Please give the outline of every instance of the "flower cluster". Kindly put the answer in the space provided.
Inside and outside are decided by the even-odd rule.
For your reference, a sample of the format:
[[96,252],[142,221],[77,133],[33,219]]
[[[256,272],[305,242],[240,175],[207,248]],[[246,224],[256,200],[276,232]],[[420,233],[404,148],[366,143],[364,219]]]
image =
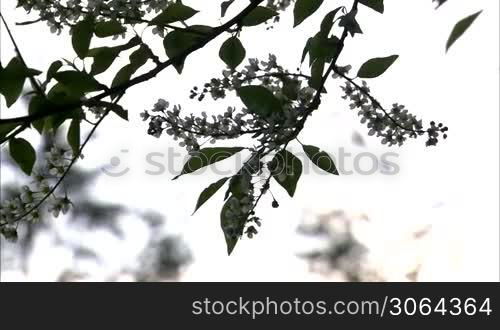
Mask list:
[[277,63],[276,55],[270,54],[268,60],[264,61],[254,58],[250,58],[247,65],[240,71],[234,70],[224,70],[221,77],[217,77],[213,78],[208,82],[204,84],[203,89],[195,87],[191,90],[190,98],[193,99],[197,98],[199,101],[203,101],[208,93],[214,100],[222,99],[226,97],[228,91],[232,91],[246,84],[250,84],[257,81],[274,92],[279,93],[282,91],[282,86],[285,80],[296,89],[290,92],[298,93],[301,82],[299,78],[305,78],[298,74],[293,74],[287,71]]
[[267,3],[267,7],[277,11],[283,11],[287,9],[294,1],[295,0],[268,0]]
[[115,19],[121,19],[132,22],[140,20],[149,13],[153,12],[157,13],[175,1],[171,0],[61,0],[18,0],[18,6],[23,8],[28,12],[37,11],[42,21],[44,21],[49,25],[51,32],[60,33],[64,26],[71,26],[91,13],[97,20],[101,20],[110,18]]
[[101,107],[95,106],[94,107],[90,107],[88,108],[88,112],[92,113],[96,119],[102,118],[103,115],[107,112],[105,107]]
[[[37,11],[41,20],[46,22],[52,33],[60,33],[64,26],[71,26],[91,13],[97,20],[112,19],[119,19],[131,23],[140,23],[147,19],[148,14],[157,13],[164,9],[169,5],[175,2],[175,0],[18,0],[18,7],[21,7],[28,12]],[[267,0],[267,7],[279,11],[286,10],[294,0]],[[153,28],[153,33],[163,37],[166,30],[159,26]]]
[[315,90],[307,86],[303,88],[301,77],[296,74],[290,74],[277,64],[275,55],[270,55],[268,61],[260,61],[256,59],[250,59],[248,65],[241,71],[224,71],[221,79],[213,78],[198,95],[196,88],[191,91],[191,98],[197,97],[201,101],[208,92],[215,100],[226,97],[226,92],[235,90],[245,85],[251,85],[254,80],[258,80],[260,84],[271,91],[283,103],[283,111],[275,112],[265,117],[251,112],[245,108],[238,110],[231,106],[222,114],[209,116],[203,111],[200,116],[193,115],[181,116],[181,106],[174,106],[171,110],[169,102],[161,99],[154,105],[153,109],[144,111],[141,116],[144,121],[149,121],[148,134],[159,138],[164,132],[179,141],[180,146],[186,147],[189,152],[200,149],[200,139],[205,139],[202,144],[208,142],[214,143],[218,140],[232,139],[251,134],[261,144],[272,148],[283,143],[295,133],[298,124],[302,119],[315,94]]
[[65,214],[70,210],[71,202],[67,196],[58,196],[53,192],[54,182],[59,180],[68,169],[72,155],[70,151],[54,146],[49,151],[45,153],[45,164],[44,168],[33,172],[31,177],[33,181],[28,185],[23,186],[18,194],[11,198],[2,201],[0,205],[0,233],[9,239],[13,239],[18,236],[15,232],[17,222],[22,218],[28,221],[35,222],[39,220],[41,215],[40,205],[45,199],[47,202],[47,211],[51,213],[54,217],[58,217],[60,213]]
[[[285,11],[295,0],[267,0],[266,6],[271,9],[277,12],[281,11]],[[280,15],[275,15],[272,21],[273,23],[277,23],[280,21],[281,17]],[[272,25],[267,28],[268,31],[274,27]]]
[[368,135],[380,137],[382,144],[386,144],[390,146],[396,145],[400,146],[409,139],[414,139],[420,136],[427,135],[426,146],[435,146],[438,142],[441,135],[446,140],[448,128],[441,123],[431,122],[428,128],[424,131],[422,120],[418,119],[406,109],[404,105],[394,104],[389,111],[385,110],[370,94],[370,89],[364,80],[361,86],[348,82],[341,87],[344,93],[343,98],[350,101],[350,108],[353,110],[358,110],[358,114],[361,118],[361,123],[366,124],[369,130]]

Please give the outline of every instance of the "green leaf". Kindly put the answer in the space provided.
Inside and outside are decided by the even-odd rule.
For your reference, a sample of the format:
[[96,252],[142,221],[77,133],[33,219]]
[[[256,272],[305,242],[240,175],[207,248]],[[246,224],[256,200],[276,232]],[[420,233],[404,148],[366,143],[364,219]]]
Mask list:
[[11,107],[18,99],[21,96],[23,88],[27,75],[26,68],[18,57],[14,57],[4,69],[0,68],[0,93],[6,98],[7,107]]
[[225,201],[231,194],[240,200],[248,196],[249,190],[252,184],[251,185],[252,177],[248,172],[244,171],[243,172],[232,177],[229,184],[229,187]]
[[313,64],[311,71],[311,78],[309,82],[310,87],[315,88],[313,89],[319,90],[323,79],[323,75],[325,66],[325,60],[321,59],[317,59]]
[[[167,55],[171,60],[176,59],[175,67],[179,74],[182,73],[185,57],[179,57],[187,51],[191,49],[201,42],[205,37],[197,33],[184,30],[175,30],[169,33],[168,33],[163,42],[165,50]],[[211,28],[207,26],[193,26],[189,28],[200,32],[209,33],[211,30]]]
[[149,58],[149,52],[146,47],[142,46],[129,56],[129,61],[130,63],[118,71],[112,82],[111,87],[113,88],[124,84],[128,82],[136,71],[140,69],[144,65],[146,64]]
[[5,124],[0,124],[0,140],[2,140],[12,131],[20,125],[17,123],[7,123]]
[[243,150],[245,148],[237,147],[232,148],[205,148],[200,150],[188,160],[184,166],[182,171],[180,175],[176,176],[173,180],[175,180],[183,175],[192,173],[202,168],[215,163],[219,162],[228,158]]
[[115,105],[115,106],[111,108],[111,111],[117,115],[122,119],[126,121],[130,120],[129,119],[128,112],[128,110],[126,110],[122,107],[118,105]]
[[129,81],[136,70],[133,65],[129,64],[124,67],[118,71],[113,80],[111,86],[112,88],[123,85],[124,84]]
[[[51,107],[52,104],[44,97],[40,95],[35,95],[30,101],[29,107],[28,109],[29,115],[34,115],[38,113],[41,113],[50,111]],[[32,125],[41,135],[42,132],[44,127],[45,121],[44,119],[40,119],[33,122]]]
[[246,51],[240,40],[236,37],[231,37],[224,42],[220,49],[219,55],[221,59],[225,62],[228,67],[234,70],[244,59],[246,55]]
[[433,2],[437,2],[438,3],[436,9],[437,9],[446,2],[448,1],[446,0],[433,0]]
[[233,205],[239,203],[238,199],[232,195],[225,203],[221,211],[220,220],[221,218],[221,228],[222,228],[226,243],[228,255],[231,255],[239,239],[240,235],[239,236],[240,219],[233,217],[231,209]]
[[140,47],[129,56],[130,65],[137,70],[147,63],[149,59],[150,53],[149,49],[145,46],[140,45],[142,46]]
[[27,175],[31,175],[36,159],[36,153],[34,149],[29,142],[21,138],[14,138],[9,141],[9,145],[10,155],[18,165],[21,170]]
[[230,178],[224,178],[220,180],[210,185],[210,186],[203,190],[203,191],[200,195],[195,209],[193,213],[193,214],[202,206],[212,197],[218,192],[227,181]]
[[384,13],[384,0],[360,0],[360,3],[382,14]]
[[25,68],[25,73],[26,77],[33,77],[41,74],[42,72],[38,70],[30,68]]
[[337,14],[342,8],[343,7],[339,7],[327,14],[324,18],[321,24],[320,34],[327,39],[333,27],[335,19]]
[[358,78],[375,78],[381,75],[386,72],[388,68],[394,64],[394,63],[399,57],[397,54],[392,56],[379,58],[374,58],[368,61],[362,65],[358,72]]
[[309,38],[306,43],[305,47],[304,47],[301,59],[301,65],[305,60],[305,59],[308,54],[310,50],[311,45],[313,38]]
[[266,7],[260,6],[259,6],[254,9],[244,18],[243,17],[242,24],[244,26],[256,26],[261,24],[265,22],[273,17],[278,15],[278,13],[271,9]]
[[82,108],[76,107],[69,110],[69,106],[78,102],[84,94],[80,91],[68,88],[67,86],[61,83],[56,83],[50,90],[47,95],[47,100],[39,103],[37,111],[44,112],[50,112],[57,108],[59,109],[64,108],[65,110],[63,111],[45,118],[43,129],[48,131],[51,130],[56,131],[66,120],[81,116]]
[[73,27],[72,32],[72,42],[73,48],[78,56],[82,59],[86,57],[89,50],[94,31],[94,20],[90,16],[85,19],[79,22]]
[[331,174],[335,175],[339,175],[337,168],[336,168],[334,160],[325,152],[314,146],[308,145],[303,145],[303,149],[306,154],[311,161],[318,167],[323,170]]
[[228,8],[233,4],[235,0],[227,0],[229,1],[224,1],[221,5],[221,17],[224,17],[227,12]]
[[465,33],[474,22],[477,18],[482,12],[482,10],[474,14],[463,19],[457,23],[452,31],[446,45],[446,51],[448,51],[453,44]]
[[127,30],[121,23],[115,20],[111,20],[113,21],[100,22],[96,23],[94,31],[96,36],[100,38],[104,38],[112,36],[119,35],[126,32]]
[[161,25],[168,24],[180,21],[184,21],[187,20],[199,12],[188,6],[186,6],[179,2],[176,2],[167,7],[163,12],[151,20],[150,25]]
[[345,28],[349,33],[353,38],[357,33],[360,34],[364,33],[363,32],[359,24],[356,19],[356,13],[357,12],[353,11],[341,17],[339,24],[340,27],[345,27]]
[[288,99],[293,100],[297,100],[299,95],[298,94],[300,89],[300,85],[301,85],[300,81],[286,78],[284,78],[283,81],[283,93]]
[[299,25],[318,10],[322,4],[324,0],[297,0],[294,9],[294,27],[297,27]]
[[280,102],[274,95],[270,90],[262,86],[246,86],[238,89],[237,91],[238,95],[250,112],[260,115],[265,117],[269,115],[273,112],[282,111],[282,106]]
[[76,93],[86,93],[100,90],[104,89],[105,86],[102,85],[90,75],[86,73],[78,71],[65,71],[63,72],[59,72],[54,75],[54,78],[59,82],[67,87],[70,91],[74,91]]
[[324,37],[321,33],[316,34],[311,40],[309,47],[310,66],[312,66],[316,61],[321,60],[325,62],[330,62],[336,54],[338,50],[339,39],[335,36],[328,38]]
[[46,131],[53,130],[55,133],[61,125],[67,121],[75,118],[79,118],[82,116],[83,110],[80,108],[75,108],[73,110],[61,113],[48,117],[45,121],[45,123],[44,130],[48,130]]
[[67,139],[68,143],[72,149],[73,153],[74,156],[78,154],[80,147],[80,119],[78,118],[74,118],[71,122],[69,129],[68,128]]
[[45,118],[44,123],[44,130],[51,130],[55,133],[60,126],[67,120],[81,116],[82,110],[81,108],[77,107],[69,109],[69,105],[72,105],[78,102],[84,94],[84,93],[75,89],[71,89],[62,83],[58,83],[50,89],[47,95],[48,102],[44,104],[41,111],[51,111],[55,108],[59,109],[64,108],[65,110],[63,111]]
[[59,70],[63,65],[63,64],[60,60],[53,62],[50,66],[47,72],[46,79],[48,81],[49,81],[55,76],[53,75],[59,71]]
[[50,89],[47,95],[48,100],[54,104],[58,106],[63,106],[74,103],[78,102],[84,93],[78,90],[69,88],[65,85],[61,83],[57,83]]
[[106,71],[113,63],[120,53],[120,51],[118,48],[103,47],[95,49],[89,51],[89,57],[93,57],[94,61],[92,65],[90,75],[97,75]]
[[297,184],[302,174],[302,162],[295,156],[291,153],[284,149],[277,153],[271,163],[270,169],[274,179],[286,190],[291,197],[293,197],[296,190]]

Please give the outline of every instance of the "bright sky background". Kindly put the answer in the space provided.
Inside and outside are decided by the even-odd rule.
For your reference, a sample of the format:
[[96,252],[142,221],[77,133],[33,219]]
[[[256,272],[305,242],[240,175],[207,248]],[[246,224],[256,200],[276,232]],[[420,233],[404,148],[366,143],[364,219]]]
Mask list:
[[[371,220],[370,225],[359,225],[358,232],[372,248],[372,253],[390,273],[416,258],[414,248],[401,248],[406,237],[414,230],[432,225],[432,236],[419,251],[424,250],[423,280],[498,280],[499,276],[499,23],[499,2],[490,0],[450,1],[436,12],[430,0],[416,1],[386,0],[386,13],[382,16],[368,9],[360,9],[359,20],[365,34],[349,41],[339,63],[353,65],[355,69],[369,58],[399,54],[399,61],[382,77],[369,82],[373,93],[384,104],[401,103],[424,121],[436,120],[450,126],[449,139],[432,149],[426,148],[423,139],[409,143],[402,148],[389,149],[381,146],[378,139],[366,137],[367,149],[374,153],[399,152],[400,175],[390,177],[382,175],[331,177],[315,173],[302,178],[295,198],[291,201],[279,187],[272,189],[282,206],[273,210],[268,199],[259,208],[264,224],[257,238],[240,241],[232,257],[226,257],[225,244],[219,226],[220,194],[194,216],[190,216],[200,192],[219,177],[208,171],[172,182],[173,173],[146,177],[145,153],[149,151],[164,152],[176,144],[168,138],[155,139],[146,135],[146,126],[140,121],[139,112],[152,106],[160,96],[173,103],[181,103],[186,112],[221,113],[230,102],[220,103],[209,101],[199,103],[188,100],[189,90],[220,74],[223,66],[217,55],[223,37],[188,59],[185,71],[180,77],[170,68],[157,79],[131,89],[122,102],[128,107],[131,117],[129,124],[114,118],[101,127],[98,139],[88,147],[82,168],[100,168],[123,149],[131,150],[123,160],[132,169],[128,175],[119,179],[103,177],[97,181],[93,192],[98,199],[123,203],[137,209],[153,209],[166,214],[168,230],[184,234],[194,252],[195,261],[182,279],[196,281],[247,281],[318,280],[293,253],[301,248],[295,236],[296,225],[309,216],[341,208],[353,214],[367,214]],[[358,131],[365,137],[367,132],[341,97],[337,81],[331,81],[322,108],[309,121],[300,141],[321,147],[336,156],[340,147],[353,154],[368,151],[351,143],[352,132]],[[271,52],[278,56],[279,63],[293,71],[297,67],[305,41],[317,30],[322,15],[318,12],[309,22],[292,31],[292,14],[290,10],[274,29],[257,28],[246,30],[242,36],[249,57],[265,57]],[[82,233],[58,220],[56,226],[68,240],[87,241],[109,260],[106,269],[96,268],[96,280],[104,273],[133,261],[137,250],[147,237],[146,227],[124,218],[124,230],[132,236],[123,243],[104,232]],[[30,67],[45,69],[56,58],[75,56],[66,35],[55,36],[43,25],[14,27],[13,31]],[[56,266],[70,262],[70,255],[53,247],[48,238],[41,241],[33,257],[34,279],[53,280],[50,261]],[[467,33],[445,54],[445,43],[454,24],[460,19],[483,8],[483,13]],[[202,11],[192,22],[214,24],[219,1],[186,1]],[[27,19],[23,10],[14,10],[14,1],[1,1],[2,12],[11,24]],[[5,62],[13,56],[13,51],[2,29],[1,59]],[[327,1],[321,13],[333,9],[331,3],[348,4],[352,1]],[[2,116],[17,116],[23,109],[2,110]],[[178,171],[183,161],[181,156],[176,163]],[[238,9],[236,5],[227,15],[234,15]],[[395,271],[391,279],[400,279],[400,274]],[[160,43],[156,41],[158,53],[163,54]],[[292,145],[292,150],[299,151],[300,145]],[[182,149],[176,147],[176,151],[186,155]],[[120,68],[119,60],[113,67]]]

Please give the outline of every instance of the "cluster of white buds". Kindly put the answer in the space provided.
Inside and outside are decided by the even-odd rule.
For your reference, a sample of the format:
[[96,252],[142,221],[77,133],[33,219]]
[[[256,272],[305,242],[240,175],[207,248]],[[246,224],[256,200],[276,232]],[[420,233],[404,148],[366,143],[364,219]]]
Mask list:
[[[241,71],[233,70],[223,70],[221,78],[212,78],[209,82],[205,83],[203,89],[201,89],[195,86],[190,93],[190,99],[196,98],[200,101],[203,101],[208,93],[214,100],[222,99],[226,97],[228,91],[232,91],[244,85],[257,81],[268,88],[277,93],[281,92],[284,80],[289,80],[290,85],[294,83],[295,92],[298,93],[301,81],[300,80],[301,75],[296,74],[292,74],[285,70],[282,66],[278,65],[276,55],[270,54],[267,61],[262,61],[255,58],[250,58],[247,65]],[[279,93],[277,96],[280,97]]]
[[[60,33],[65,26],[71,26],[91,14],[98,20],[117,19],[122,20],[127,23],[139,23],[149,19],[154,15],[163,10],[177,0],[18,0],[18,5],[29,13],[33,11],[37,11],[41,20],[46,22],[52,33]],[[283,11],[289,7],[293,0],[267,0],[267,7],[277,11]],[[158,26],[153,29],[153,33],[164,37],[166,30]],[[276,15],[275,22],[280,18]]]
[[[250,113],[245,107],[238,111],[233,107],[228,107],[223,114],[208,116],[206,112],[202,112],[201,116],[196,116],[192,114],[188,116],[181,116],[181,106],[175,106],[170,110],[166,109],[159,112],[154,110],[146,110],[141,115],[142,119],[149,122],[148,134],[159,138],[164,133],[173,137],[175,141],[179,140],[180,147],[186,147],[189,152],[199,150],[200,146],[199,139],[205,138],[207,142],[214,143],[218,140],[232,139],[251,134],[255,138],[262,144],[271,147],[279,144],[294,134],[297,124],[302,118],[306,106],[285,106],[283,111],[273,113],[267,117],[263,117]],[[311,93],[306,93],[308,98]],[[165,102],[163,99],[158,102]]]
[[60,33],[64,26],[71,26],[91,13],[97,20],[112,19],[122,19],[131,22],[138,21],[142,19],[152,12],[156,13],[164,9],[170,4],[174,2],[173,0],[18,0],[18,7],[22,7],[28,12],[37,11],[42,21],[46,21],[53,33]]
[[441,123],[437,124],[431,121],[429,129],[424,130],[422,120],[417,119],[415,115],[411,114],[403,105],[397,104],[393,104],[392,108],[388,111],[384,110],[376,100],[370,96],[370,89],[364,80],[361,86],[356,86],[348,82],[341,87],[344,92],[344,99],[350,100],[350,108],[353,110],[358,110],[358,114],[361,118],[361,123],[366,124],[369,130],[368,135],[380,137],[382,144],[386,144],[390,146],[396,145],[400,146],[409,139],[414,139],[420,136],[427,135],[428,138],[426,142],[426,146],[435,146],[438,142],[441,135],[446,140],[448,128]]
[[221,79],[213,78],[198,95],[196,86],[191,92],[191,98],[197,97],[201,102],[206,93],[210,93],[213,99],[225,98],[228,91],[233,92],[242,86],[254,84],[255,81],[259,81],[260,85],[268,89],[280,100],[283,105],[282,111],[274,112],[265,117],[251,112],[245,108],[238,110],[231,106],[222,114],[209,116],[205,111],[199,116],[192,115],[186,116],[181,115],[181,106],[175,106],[169,110],[169,102],[161,99],[154,105],[153,109],[144,111],[141,116],[144,121],[149,121],[148,134],[158,137],[165,133],[171,136],[190,152],[198,150],[200,146],[199,139],[205,139],[202,144],[209,142],[214,143],[218,140],[232,139],[251,134],[258,141],[263,145],[272,148],[282,143],[295,134],[298,123],[302,120],[307,108],[311,103],[315,94],[315,90],[307,86],[302,88],[302,80],[308,77],[296,74],[291,74],[278,65],[274,55],[270,55],[267,61],[260,61],[256,59],[250,59],[249,64],[241,71],[224,71]]
[[62,176],[66,172],[71,161],[72,153],[65,149],[54,146],[49,151],[45,153],[45,163],[43,168],[33,171],[31,176],[32,182],[28,185],[23,186],[20,192],[11,198],[2,201],[0,205],[0,233],[7,238],[12,239],[18,236],[14,233],[18,223],[21,219],[32,222],[36,222],[40,219],[41,211],[39,205],[42,201],[46,201],[47,205],[47,211],[51,213],[54,217],[58,217],[60,213],[65,214],[70,210],[71,202],[67,196],[61,197],[57,196],[53,190],[54,185]]
[[[267,0],[266,5],[269,8],[277,12],[280,11],[284,11],[296,0]],[[272,22],[277,23],[280,21],[281,17],[280,15],[275,15],[272,21]],[[268,30],[273,28],[272,24],[271,26],[270,26],[266,29]]]
[[295,0],[267,0],[267,7],[277,11],[283,11],[287,9],[294,1]]
[[94,106],[96,107],[90,107],[88,108],[88,112],[92,113],[95,117],[97,119],[101,118],[106,112],[108,110],[104,107],[100,107]]

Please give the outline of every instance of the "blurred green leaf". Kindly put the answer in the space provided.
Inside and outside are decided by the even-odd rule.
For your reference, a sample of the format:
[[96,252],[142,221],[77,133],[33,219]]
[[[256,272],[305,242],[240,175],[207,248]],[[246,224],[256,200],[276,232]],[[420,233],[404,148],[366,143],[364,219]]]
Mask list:
[[78,153],[80,148],[80,119],[78,118],[74,118],[71,122],[67,135],[67,140],[73,152],[73,156],[75,157]]

